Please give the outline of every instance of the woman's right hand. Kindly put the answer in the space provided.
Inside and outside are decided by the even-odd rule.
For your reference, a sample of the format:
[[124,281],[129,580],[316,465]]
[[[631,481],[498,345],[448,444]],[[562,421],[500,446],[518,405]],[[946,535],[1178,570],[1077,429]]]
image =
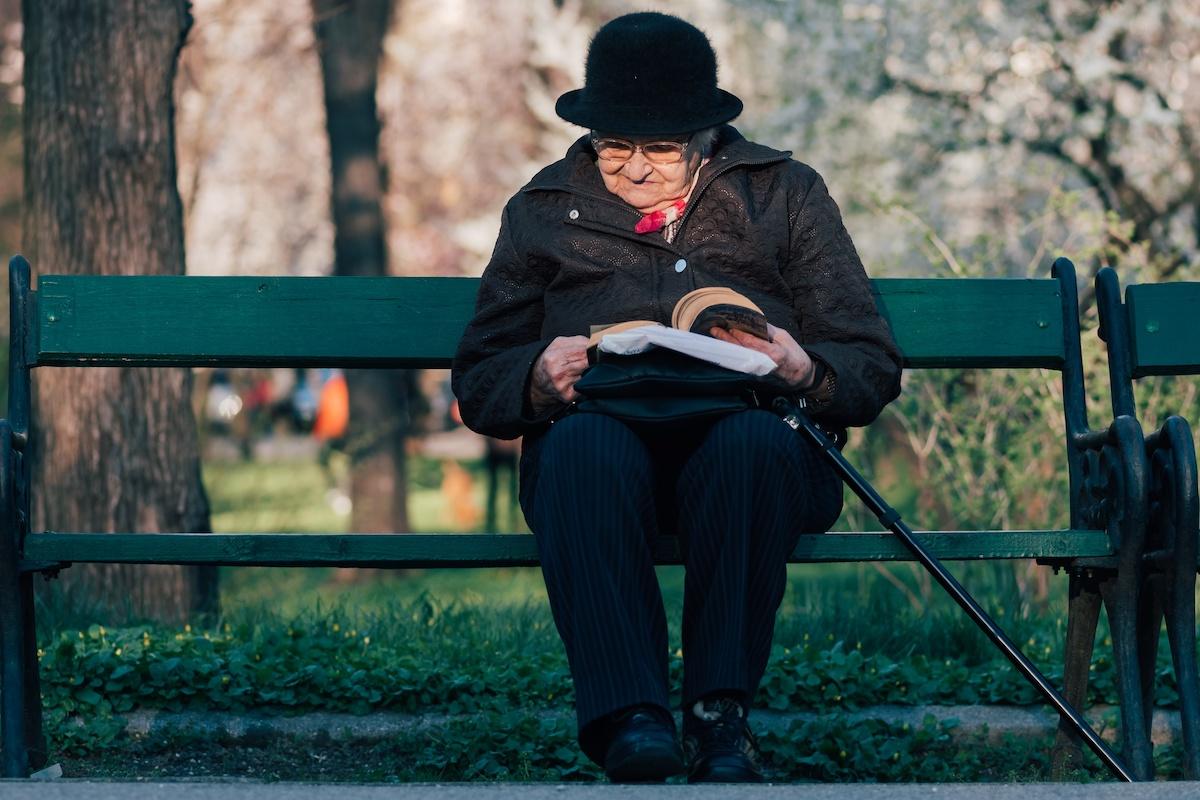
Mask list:
[[574,402],[580,396],[573,387],[588,366],[587,351],[589,339],[584,336],[560,337],[554,339],[542,352],[534,365],[530,382],[530,403],[534,410],[539,413],[557,404]]

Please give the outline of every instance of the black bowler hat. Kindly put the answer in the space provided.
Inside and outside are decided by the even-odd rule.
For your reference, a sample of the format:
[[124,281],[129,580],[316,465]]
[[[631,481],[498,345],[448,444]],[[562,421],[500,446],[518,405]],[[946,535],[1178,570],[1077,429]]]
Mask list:
[[595,130],[621,135],[646,136],[690,133],[726,122],[740,114],[744,105],[736,96],[718,88],[716,56],[704,32],[678,17],[649,11],[620,16],[599,29],[589,47],[586,63],[585,87],[562,94],[556,105],[556,113],[565,120]]

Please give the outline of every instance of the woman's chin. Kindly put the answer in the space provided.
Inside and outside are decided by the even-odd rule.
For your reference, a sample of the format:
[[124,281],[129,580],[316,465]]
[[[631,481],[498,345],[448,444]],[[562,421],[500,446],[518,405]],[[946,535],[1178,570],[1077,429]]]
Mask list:
[[665,197],[663,192],[656,189],[642,189],[644,190],[623,191],[618,193],[621,199],[644,213],[648,213],[656,207],[669,202],[671,198]]
[[614,192],[624,201],[636,207],[639,207],[653,201],[655,193],[640,187],[628,187],[621,188]]

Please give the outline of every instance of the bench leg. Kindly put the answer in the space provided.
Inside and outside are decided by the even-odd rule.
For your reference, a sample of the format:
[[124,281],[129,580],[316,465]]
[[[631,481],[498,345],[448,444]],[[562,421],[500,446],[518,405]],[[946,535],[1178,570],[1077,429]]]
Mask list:
[[1181,417],[1171,416],[1162,424],[1162,437],[1154,437],[1160,447],[1164,441],[1169,450],[1170,460],[1155,458],[1152,463],[1168,467],[1155,486],[1166,501],[1163,511],[1171,517],[1160,521],[1161,526],[1171,534],[1167,543],[1172,558],[1167,566],[1165,604],[1167,629],[1177,683],[1184,745],[1182,764],[1185,777],[1190,780],[1200,780],[1200,670],[1197,665],[1196,611],[1195,596],[1197,578],[1196,567],[1200,551],[1200,502],[1196,457],[1190,425]]
[[1140,678],[1138,636],[1140,576],[1128,570],[1100,580],[1100,589],[1109,620],[1117,678],[1116,682],[1121,710],[1121,735],[1124,754],[1131,770],[1139,780],[1153,780],[1153,760],[1143,701],[1143,686]]
[[1144,725],[1148,736],[1152,730],[1152,720],[1155,703],[1155,692],[1157,660],[1160,636],[1165,612],[1165,603],[1167,592],[1167,582],[1165,576],[1160,573],[1155,573],[1148,576],[1142,585],[1139,602],[1137,630],[1139,673],[1141,679]]
[[1197,667],[1197,647],[1195,597],[1196,573],[1193,568],[1186,577],[1174,581],[1169,591],[1166,612],[1167,629],[1177,683],[1184,745],[1182,764],[1184,776],[1187,780],[1200,780],[1200,678]]
[[[1064,696],[1071,705],[1078,709],[1085,708],[1089,675],[1101,603],[1098,580],[1090,573],[1071,572],[1069,580],[1069,607],[1064,669]],[[1082,763],[1082,751],[1081,740],[1070,725],[1060,718],[1052,755],[1052,776],[1057,780],[1064,779],[1068,771],[1078,768]]]
[[20,593],[25,614],[24,625],[24,639],[25,671],[24,675],[25,697],[25,734],[27,743],[28,765],[31,770],[38,770],[47,765],[49,753],[43,727],[42,709],[34,597],[34,574],[27,573],[20,577]]
[[0,729],[2,757],[0,767],[4,778],[27,777],[29,773],[26,733],[25,700],[25,671],[23,615],[14,564],[0,568],[0,666]]
[[27,664],[25,649],[27,639],[24,631],[26,618],[19,569],[20,544],[15,505],[11,429],[6,421],[0,420],[0,751],[0,773],[4,777],[28,777],[29,770],[25,724],[25,676]]

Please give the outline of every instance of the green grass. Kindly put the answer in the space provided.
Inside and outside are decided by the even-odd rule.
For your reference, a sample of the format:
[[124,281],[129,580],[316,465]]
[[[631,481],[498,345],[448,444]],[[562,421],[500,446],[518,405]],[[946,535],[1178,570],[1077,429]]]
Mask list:
[[325,495],[331,488],[319,465],[312,461],[297,461],[267,465],[255,462],[229,462],[205,463],[203,469],[204,481],[209,495],[213,527],[215,532],[337,532],[346,529],[347,517],[337,514]]
[[[345,458],[335,456],[325,470],[314,460],[293,460],[271,463],[218,461],[203,464],[203,474],[210,501],[213,527],[216,532],[280,532],[323,533],[348,531],[349,516],[336,510],[332,499],[336,493],[345,493],[347,482]],[[410,522],[415,532],[467,532],[483,530],[483,522],[473,526],[463,526],[455,523],[439,488],[442,477],[441,465],[436,461],[420,457],[410,457],[410,479],[408,502]],[[486,476],[482,463],[468,463],[467,467],[473,479],[472,500],[477,509],[484,510],[486,502]],[[499,522],[503,525],[508,518],[505,492],[500,492]],[[518,512],[518,530],[528,532]],[[502,488],[507,485],[507,476],[502,474]]]

